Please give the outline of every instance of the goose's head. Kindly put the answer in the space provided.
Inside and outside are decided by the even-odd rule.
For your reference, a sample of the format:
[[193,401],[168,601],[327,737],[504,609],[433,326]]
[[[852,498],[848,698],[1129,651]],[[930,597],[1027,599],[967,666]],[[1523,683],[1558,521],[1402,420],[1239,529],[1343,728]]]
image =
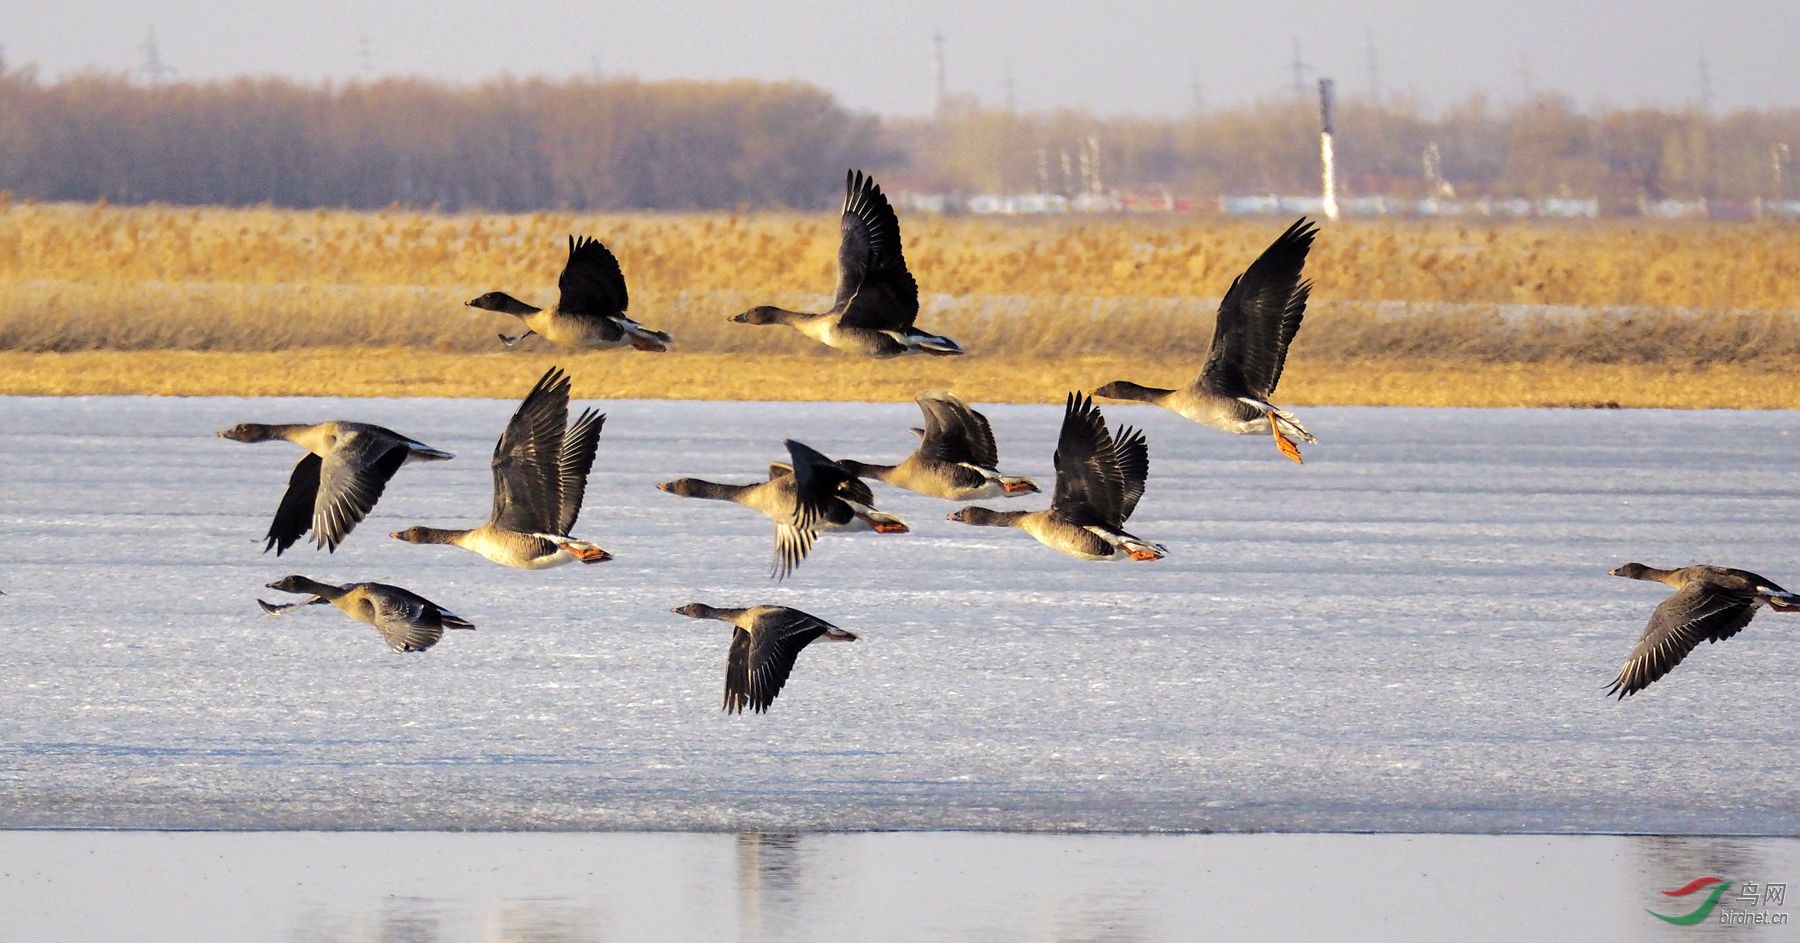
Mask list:
[[517,316],[524,316],[536,313],[539,309],[524,303],[503,292],[492,291],[465,302],[465,306]]
[[767,305],[752,308],[732,317],[731,322],[757,325],[780,323],[781,319],[780,314],[781,309]]

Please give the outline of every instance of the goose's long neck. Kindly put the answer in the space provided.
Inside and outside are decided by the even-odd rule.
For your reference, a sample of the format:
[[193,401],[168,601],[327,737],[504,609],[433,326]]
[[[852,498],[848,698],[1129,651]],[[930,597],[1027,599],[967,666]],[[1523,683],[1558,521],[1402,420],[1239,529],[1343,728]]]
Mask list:
[[735,623],[749,610],[741,608],[723,608],[710,606],[702,604],[692,604],[687,607],[686,613],[691,617],[696,618],[713,619],[728,622]]
[[865,463],[854,460],[842,459],[836,462],[854,477],[872,477],[882,481],[891,483],[892,477],[898,466]]
[[1173,390],[1143,386],[1129,381],[1115,381],[1096,390],[1096,395],[1108,398],[1151,403],[1159,403],[1175,392]]
[[695,479],[691,483],[685,496],[716,500],[738,501],[746,494],[758,486],[758,484],[736,485],[719,483]]
[[282,439],[294,441],[306,431],[312,428],[312,424],[298,423],[287,423],[283,424],[245,424],[255,431],[257,437],[243,440],[249,442],[264,442]]
[[294,581],[296,585],[295,592],[308,592],[327,600],[334,602],[346,594],[346,590],[334,585],[327,584],[308,578],[301,577]]
[[451,544],[468,533],[469,530],[447,529],[420,526],[408,529],[408,538],[411,542],[425,544]]
[[1017,527],[1023,519],[1032,512],[1021,510],[1000,511],[978,507],[964,510],[962,520],[966,524],[980,526]]

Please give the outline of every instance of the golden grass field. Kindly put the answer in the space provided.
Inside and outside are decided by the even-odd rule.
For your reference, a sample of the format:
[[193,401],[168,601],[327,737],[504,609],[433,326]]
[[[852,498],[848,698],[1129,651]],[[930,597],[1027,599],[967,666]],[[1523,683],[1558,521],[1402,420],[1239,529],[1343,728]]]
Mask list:
[[[0,203],[0,394],[337,395],[514,395],[550,362],[565,364],[578,378],[577,396],[891,400],[946,386],[975,401],[1057,401],[1066,390],[1120,378],[1174,387],[1198,370],[1219,295],[1286,223],[1273,220],[1086,218],[1012,220],[903,216],[907,260],[922,286],[921,327],[958,338],[971,356],[864,361],[818,347],[789,329],[728,324],[727,317],[759,302],[813,310],[828,303],[835,282],[836,214],[675,215],[457,214]],[[1284,404],[1800,407],[1800,226],[1773,224],[1354,222],[1325,225],[1306,269],[1316,288],[1277,399]],[[675,353],[565,353],[542,344],[508,352],[493,336],[516,322],[461,303],[492,288],[546,305],[573,231],[599,236],[618,254],[631,288],[633,317],[677,336]]]

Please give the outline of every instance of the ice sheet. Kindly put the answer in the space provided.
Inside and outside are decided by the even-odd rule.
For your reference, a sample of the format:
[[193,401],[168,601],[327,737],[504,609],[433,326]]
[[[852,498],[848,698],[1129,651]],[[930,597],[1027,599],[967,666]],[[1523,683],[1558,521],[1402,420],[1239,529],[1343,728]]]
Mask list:
[[[746,509],[658,493],[653,483],[680,475],[751,481],[793,436],[837,457],[894,460],[911,447],[916,406],[613,401],[578,534],[601,543],[616,561],[537,572],[505,570],[457,548],[404,545],[385,534],[406,524],[473,525],[489,511],[491,446],[516,400],[0,399],[0,762],[0,827],[599,829],[909,829],[1529,831],[1800,834],[1799,622],[1766,613],[1734,640],[1697,651],[1668,678],[1621,704],[1601,696],[1665,589],[1605,575],[1620,562],[1732,564],[1794,585],[1796,413],[1307,409],[1302,417],[1322,441],[1295,467],[1261,437],[1225,437],[1149,407],[1104,405],[1109,420],[1148,428],[1152,478],[1131,529],[1171,550],[1159,563],[1098,564],[1060,556],[1018,532],[946,522],[953,505],[875,485],[880,503],[915,525],[911,535],[826,535],[787,584],[768,582],[769,522]],[[375,421],[459,454],[455,461],[403,468],[374,512],[334,556],[300,546],[278,559],[260,544],[298,450],[215,439],[211,432],[237,422],[329,419]],[[734,717],[718,712],[729,627],[667,613],[692,602],[795,605],[862,635],[861,642],[809,648],[769,716]],[[286,574],[403,584],[478,623],[421,656],[392,655],[370,629],[321,606],[272,619],[254,605],[264,583]],[[1060,407],[992,407],[1005,470],[1049,480]],[[1038,508],[1044,495],[991,503]]]

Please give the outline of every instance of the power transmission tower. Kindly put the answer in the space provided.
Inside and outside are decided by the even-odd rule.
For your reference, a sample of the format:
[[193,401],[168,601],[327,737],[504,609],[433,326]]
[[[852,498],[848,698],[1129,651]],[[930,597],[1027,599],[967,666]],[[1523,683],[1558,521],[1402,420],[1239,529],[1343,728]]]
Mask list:
[[1522,99],[1528,103],[1534,96],[1534,77],[1530,67],[1529,59],[1527,53],[1521,53],[1519,69],[1517,75],[1520,82]]
[[1192,75],[1189,87],[1191,98],[1191,108],[1196,115],[1203,114],[1205,110],[1204,87],[1200,79],[1200,68],[1196,65],[1192,71]]
[[148,26],[145,42],[140,45],[139,50],[143,55],[144,59],[139,69],[153,87],[160,86],[163,81],[175,74],[176,70],[161,58],[154,26]]
[[1373,30],[1367,30],[1365,49],[1369,82],[1369,92],[1372,100],[1376,105],[1380,105],[1383,99],[1383,92],[1380,75],[1378,52],[1373,37]]
[[948,100],[946,58],[945,52],[946,38],[941,30],[933,34],[935,53],[935,95],[934,110],[939,116],[943,115]]
[[372,45],[366,32],[359,35],[358,47],[360,68],[362,76],[367,80],[374,73]]
[[1714,95],[1709,62],[1704,46],[1701,46],[1697,67],[1699,106],[1702,113],[1712,113]]
[[1291,88],[1295,96],[1303,98],[1307,95],[1308,89],[1305,77],[1307,73],[1313,71],[1311,66],[1303,62],[1301,55],[1300,43],[1297,37],[1292,37],[1292,44],[1293,57],[1289,65],[1292,72],[1292,84]]

